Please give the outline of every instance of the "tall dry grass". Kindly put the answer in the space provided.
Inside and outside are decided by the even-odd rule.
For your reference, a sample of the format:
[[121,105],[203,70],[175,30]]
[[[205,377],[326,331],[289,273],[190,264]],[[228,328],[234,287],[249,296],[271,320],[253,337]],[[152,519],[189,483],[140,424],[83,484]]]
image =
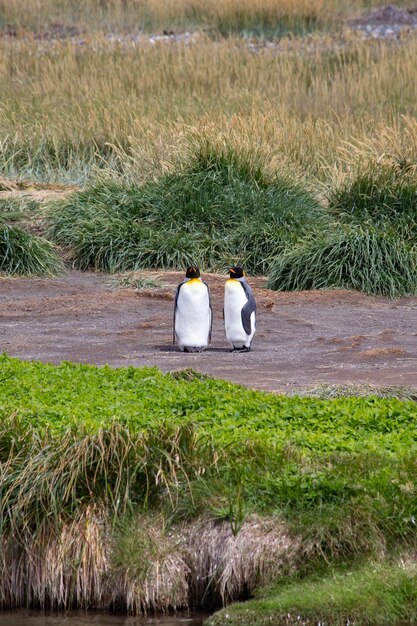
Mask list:
[[[380,4],[379,0],[351,0],[348,4],[338,0],[224,0],[220,2],[216,0],[130,0],[73,0],[69,2],[65,0],[3,0],[0,4],[0,26],[43,33],[58,26],[75,26],[91,32],[106,31],[131,31],[146,30],[155,31],[165,28],[201,28],[222,34],[234,32],[253,32],[259,34],[280,34],[286,30],[299,32],[310,28],[323,27],[327,28],[340,18],[367,7]],[[399,4],[404,4],[406,0],[400,0]]]
[[0,543],[0,609],[5,610],[24,608],[36,608],[58,610],[81,609],[85,610],[120,611],[141,615],[156,611],[163,612],[199,607],[218,607],[245,597],[273,579],[294,571],[308,551],[299,538],[291,536],[286,523],[279,517],[248,516],[238,534],[233,534],[229,522],[205,517],[168,528],[161,518],[134,513],[127,522],[121,520],[122,531],[112,525],[105,507],[96,504],[79,511],[73,520],[55,520],[53,528],[46,525],[20,544],[11,533],[3,532]]
[[0,43],[0,160],[2,173],[51,180],[83,182],[90,174],[93,166],[133,173],[141,181],[174,169],[179,159],[186,157],[190,138],[205,134],[213,141],[225,143],[244,151],[263,151],[273,168],[292,167],[314,182],[327,182],[356,167],[361,160],[387,155],[395,159],[416,159],[416,135],[415,64],[417,42],[411,40],[393,48],[391,44],[350,39],[343,48],[332,49],[326,39],[314,39],[309,50],[302,44],[282,43],[280,48],[252,53],[242,40],[232,38],[218,43],[202,37],[196,45],[116,46],[101,38],[89,39],[83,47],[64,42],[44,47],[35,42]]

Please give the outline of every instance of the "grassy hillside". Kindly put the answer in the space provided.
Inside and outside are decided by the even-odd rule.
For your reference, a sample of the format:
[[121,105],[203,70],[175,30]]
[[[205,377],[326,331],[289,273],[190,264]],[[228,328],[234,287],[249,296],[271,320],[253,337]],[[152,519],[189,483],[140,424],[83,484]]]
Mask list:
[[[190,533],[182,526],[214,518],[227,526],[204,526],[215,546],[218,530],[229,528],[230,539],[244,537],[257,514],[266,520],[265,533],[286,533],[292,555],[276,557],[274,573],[278,578],[286,572],[306,576],[312,569],[366,557],[379,558],[414,548],[415,536],[415,454],[417,442],[417,404],[373,397],[327,400],[274,396],[188,373],[162,375],[157,369],[114,369],[65,363],[58,367],[36,363],[26,363],[3,356],[0,360],[1,449],[3,497],[1,507],[3,536],[7,546],[11,536],[20,538],[4,562],[12,566],[17,555],[35,549],[41,564],[47,550],[55,550],[53,542],[69,541],[75,527],[88,523],[97,535],[97,550],[104,550],[109,568],[117,557],[117,572],[125,581],[128,549],[123,545],[138,522],[144,529],[138,541],[143,547],[143,558],[151,559],[156,533],[168,533],[166,550],[189,563],[195,563],[177,539]],[[42,586],[42,602],[56,606],[88,604],[87,591],[63,601],[55,587]],[[119,607],[147,607],[144,583],[145,571],[130,603],[120,590]],[[2,602],[7,607],[11,593],[16,599],[28,583],[22,573],[20,592],[11,591],[7,577],[3,577]],[[225,596],[231,600],[244,597],[244,577]],[[264,577],[254,576],[248,588],[254,591],[267,582]],[[104,529],[115,539],[104,547],[100,538]],[[229,573],[219,577],[212,593],[218,593],[226,575],[230,587]],[[54,555],[58,567],[65,567],[65,552]],[[101,565],[102,589],[110,580]],[[32,603],[41,602],[35,587],[31,592]],[[109,607],[95,596],[92,604]],[[154,605],[163,608],[165,602],[160,596]],[[94,564],[101,553],[91,550]],[[176,604],[169,593],[166,606]],[[255,545],[262,546],[263,538],[262,532]]]

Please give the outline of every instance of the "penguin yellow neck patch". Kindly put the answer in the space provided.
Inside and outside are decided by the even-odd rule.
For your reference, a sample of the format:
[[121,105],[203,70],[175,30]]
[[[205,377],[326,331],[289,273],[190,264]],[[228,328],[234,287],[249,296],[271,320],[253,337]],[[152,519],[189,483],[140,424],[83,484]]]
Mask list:
[[192,278],[187,281],[189,285],[199,283],[201,283],[201,280],[198,278]]

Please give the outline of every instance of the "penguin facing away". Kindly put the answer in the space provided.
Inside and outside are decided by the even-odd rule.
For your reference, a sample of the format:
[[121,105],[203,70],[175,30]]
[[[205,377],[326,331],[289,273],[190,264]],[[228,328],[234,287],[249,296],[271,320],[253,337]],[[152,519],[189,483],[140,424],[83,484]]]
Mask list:
[[229,278],[225,283],[224,306],[224,320],[226,337],[231,343],[235,351],[249,351],[251,348],[251,344],[255,331],[256,303],[251,289],[247,282],[242,267],[233,267],[229,269]]
[[181,351],[188,352],[202,352],[207,346],[211,340],[212,322],[213,317],[212,312],[210,294],[208,286],[200,279],[200,269],[196,266],[191,266],[186,271],[186,277],[184,281],[178,285],[175,296],[174,315],[173,343],[177,342]]

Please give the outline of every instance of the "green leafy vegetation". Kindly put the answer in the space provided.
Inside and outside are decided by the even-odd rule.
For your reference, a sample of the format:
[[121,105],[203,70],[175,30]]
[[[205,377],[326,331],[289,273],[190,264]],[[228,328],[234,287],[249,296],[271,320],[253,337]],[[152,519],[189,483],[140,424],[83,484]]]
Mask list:
[[[249,390],[221,381],[194,376],[162,375],[157,369],[113,368],[66,364],[58,367],[36,363],[24,363],[2,356],[0,402],[2,421],[2,457],[5,461],[11,453],[16,466],[7,479],[3,507],[19,502],[14,491],[23,488],[26,515],[41,502],[53,502],[54,509],[77,506],[93,497],[125,504],[130,501],[145,507],[158,500],[158,472],[165,476],[163,486],[171,495],[172,515],[194,515],[210,508],[229,506],[231,493],[239,494],[246,511],[286,511],[296,526],[303,524],[301,516],[317,517],[318,527],[309,521],[304,530],[314,535],[323,523],[330,534],[334,531],[331,512],[352,522],[356,518],[369,525],[398,538],[414,530],[411,520],[416,495],[405,486],[413,481],[413,451],[417,440],[416,403],[372,397],[325,400],[295,397],[289,398]],[[52,476],[57,490],[50,490]]]
[[156,182],[141,186],[109,181],[99,183],[75,194],[55,207],[50,216],[50,235],[52,240],[71,249],[79,266],[83,269],[93,267],[110,271],[146,268],[179,268],[195,263],[206,269],[223,269],[234,259],[245,264],[249,272],[258,273],[267,271],[269,262],[301,233],[326,222],[326,215],[314,198],[298,184],[286,178],[276,176],[268,177],[260,164],[226,149],[218,150],[203,144],[190,165],[181,173],[164,176]]
[[[193,520],[216,519],[226,537],[237,537],[254,514],[266,518],[266,542],[272,531],[291,545],[291,561],[276,571],[296,571],[299,578],[309,576],[317,567],[325,572],[329,565],[354,564],[357,558],[376,558],[415,548],[417,403],[373,396],[326,399],[277,396],[248,389],[199,375],[191,370],[165,375],[155,368],[113,368],[63,363],[59,366],[17,360],[0,356],[0,458],[2,470],[1,530],[7,547],[4,563],[16,563],[16,550],[21,550],[32,563],[34,549],[42,562],[52,539],[81,549],[79,527],[85,523],[93,574],[100,561],[100,573],[111,570],[119,582],[116,606],[126,609],[185,606],[189,572],[180,533]],[[166,596],[145,595],[150,575],[157,590],[163,576]],[[265,611],[271,610],[270,598],[278,597],[277,612],[283,607],[282,588],[273,588],[265,601]],[[229,598],[244,597],[246,573],[242,574]],[[245,550],[245,541],[259,542],[260,521],[253,521],[252,538],[241,539],[240,550]],[[111,537],[104,566],[101,555],[104,548],[100,537]],[[209,532],[215,553],[219,533],[214,525]],[[56,587],[54,606],[68,606],[69,600],[61,599]],[[111,596],[93,600],[100,606],[111,606]],[[257,566],[251,555],[247,566],[255,569],[251,581],[257,581]],[[289,589],[285,606],[301,595]],[[129,557],[135,542],[139,553],[133,560]],[[84,591],[78,605],[89,601]],[[35,590],[32,602],[41,602]],[[226,579],[219,573],[218,586]],[[9,589],[6,575],[3,589]]]

